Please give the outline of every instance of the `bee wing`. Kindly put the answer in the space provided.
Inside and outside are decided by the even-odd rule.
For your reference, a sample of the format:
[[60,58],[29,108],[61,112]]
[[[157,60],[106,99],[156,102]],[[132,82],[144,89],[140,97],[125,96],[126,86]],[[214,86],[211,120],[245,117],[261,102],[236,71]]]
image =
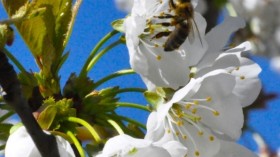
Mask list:
[[188,24],[189,34],[188,35],[188,39],[191,45],[192,43],[193,45],[195,38],[195,33],[193,28],[192,21],[189,21]]
[[[195,26],[195,28],[197,32],[202,48],[203,47],[202,38],[201,38],[199,30],[197,25],[194,19],[192,19],[193,22]],[[194,30],[193,31],[194,33]]]

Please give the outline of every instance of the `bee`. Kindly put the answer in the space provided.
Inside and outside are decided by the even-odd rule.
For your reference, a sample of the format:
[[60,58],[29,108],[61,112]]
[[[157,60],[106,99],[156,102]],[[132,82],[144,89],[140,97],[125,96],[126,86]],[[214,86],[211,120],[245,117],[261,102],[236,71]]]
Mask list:
[[160,19],[171,19],[171,22],[167,22],[159,23],[160,24],[167,27],[171,26],[175,26],[174,30],[172,31],[166,31],[157,33],[152,39],[156,38],[160,38],[164,36],[168,36],[168,37],[164,45],[164,51],[172,51],[179,48],[187,38],[192,43],[194,42],[195,36],[194,29],[196,29],[198,33],[199,39],[202,46],[203,46],[199,31],[196,23],[194,19],[194,9],[191,3],[191,0],[180,0],[176,3],[175,4],[174,0],[169,0],[169,5],[172,10],[174,10],[174,15],[169,14],[165,14],[160,16],[154,16]]

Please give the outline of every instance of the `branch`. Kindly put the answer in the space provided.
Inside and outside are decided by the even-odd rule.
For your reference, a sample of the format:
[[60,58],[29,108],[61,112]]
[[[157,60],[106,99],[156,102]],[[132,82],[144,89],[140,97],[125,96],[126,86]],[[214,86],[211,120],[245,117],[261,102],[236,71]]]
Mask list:
[[12,106],[21,119],[27,130],[37,147],[42,156],[43,157],[59,157],[60,155],[59,156],[56,140],[54,136],[45,134],[38,124],[33,115],[31,110],[28,105],[27,100],[24,98],[19,80],[17,79],[17,75],[11,64],[9,63],[7,58],[5,54],[4,54],[2,50],[0,50],[0,84],[6,93],[5,97],[4,95],[4,100],[11,106]]

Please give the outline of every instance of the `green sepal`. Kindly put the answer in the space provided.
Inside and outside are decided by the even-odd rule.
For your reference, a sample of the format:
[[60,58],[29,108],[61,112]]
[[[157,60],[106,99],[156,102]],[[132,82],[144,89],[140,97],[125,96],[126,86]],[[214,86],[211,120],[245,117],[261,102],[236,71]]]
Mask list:
[[126,19],[120,19],[113,21],[111,24],[114,30],[116,30],[122,33],[125,33],[124,26],[124,20]]
[[10,134],[14,133],[17,129],[23,126],[23,124],[22,123],[18,123],[16,124],[10,128]]
[[41,108],[42,112],[39,114],[38,118],[38,122],[43,129],[48,130],[71,130],[75,130],[76,125],[72,124],[74,123],[68,124],[70,122],[66,122],[63,120],[67,117],[75,117],[76,115],[76,111],[73,107],[72,109],[73,103],[74,102],[70,99],[64,99],[57,101],[50,97],[51,98],[46,99],[43,104]]
[[94,87],[94,83],[90,78],[86,77],[76,77],[78,76],[74,73],[72,73],[68,79],[65,86],[64,85],[63,91],[63,95],[66,97],[71,97],[71,98],[75,97],[79,97],[81,99],[85,97],[87,95],[92,91]]
[[147,92],[144,92],[144,96],[150,105],[152,105],[153,109],[156,109],[159,105],[164,103],[164,99],[160,94],[153,92],[149,91],[145,91]]

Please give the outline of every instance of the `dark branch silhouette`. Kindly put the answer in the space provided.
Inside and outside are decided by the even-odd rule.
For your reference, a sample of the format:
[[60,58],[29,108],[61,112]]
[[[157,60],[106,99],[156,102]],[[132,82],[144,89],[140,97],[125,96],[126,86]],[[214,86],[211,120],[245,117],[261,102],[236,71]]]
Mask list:
[[13,107],[16,113],[18,114],[27,130],[37,147],[42,156],[43,157],[58,157],[60,156],[58,150],[56,141],[54,136],[45,134],[38,124],[33,115],[31,109],[28,104],[22,93],[21,86],[21,85],[18,79],[17,80],[17,75],[11,64],[9,63],[7,58],[5,54],[0,50],[0,83],[3,89],[6,93],[6,95],[4,95],[4,99],[7,103],[8,104]]

